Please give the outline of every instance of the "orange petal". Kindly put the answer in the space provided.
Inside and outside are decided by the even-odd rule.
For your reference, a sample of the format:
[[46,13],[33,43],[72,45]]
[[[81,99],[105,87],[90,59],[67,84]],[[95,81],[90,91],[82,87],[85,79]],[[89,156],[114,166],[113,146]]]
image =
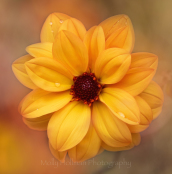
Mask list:
[[161,112],[162,110],[162,106],[159,107],[154,109],[152,109],[153,115],[153,119],[156,119]]
[[111,84],[119,82],[125,75],[129,68],[131,60],[131,56],[125,50],[118,48],[112,48],[105,50],[98,58],[96,62],[95,69],[95,74],[98,79],[99,79],[100,83],[105,84]]
[[85,137],[85,136],[88,131],[90,124],[90,120],[91,116],[90,107],[82,102],[79,102],[75,101],[70,103],[62,109],[54,113],[48,125],[48,136],[51,144],[53,148],[59,151],[64,151],[72,148],[82,141],[81,140]]
[[148,102],[144,102],[146,101],[141,98],[142,97],[136,96],[135,99],[139,107],[141,115],[139,116],[141,116],[140,119],[140,124],[150,124],[153,118],[152,111],[150,107],[147,103]]
[[135,40],[133,27],[131,22],[128,16],[124,15],[116,15],[118,16],[114,16],[107,19],[100,24],[102,27],[104,31],[106,40],[106,48],[111,48],[113,47],[122,48],[128,51],[128,52],[132,52],[134,45]]
[[135,134],[132,134],[132,143],[130,145],[123,147],[113,147],[108,145],[104,143],[102,143],[102,146],[105,150],[110,151],[121,151],[128,150],[134,147],[134,146],[138,146],[140,144],[141,138],[139,133]]
[[45,57],[52,58],[52,45],[54,44],[47,42],[43,43],[39,43],[28,46],[26,49],[27,52],[34,57]]
[[134,147],[132,143],[127,146],[121,147],[114,147],[110,146],[105,143],[102,143],[102,146],[105,150],[110,151],[122,151],[132,149]]
[[101,140],[97,134],[91,123],[88,131],[86,135],[80,143],[71,149],[68,150],[68,154],[72,161],[77,162],[81,162],[86,160],[95,156],[99,153],[99,150],[101,146]]
[[54,42],[54,38],[55,38],[58,32],[60,27],[63,23],[66,20],[70,18],[70,17],[64,14],[60,13],[53,13],[49,15],[46,20],[42,28],[40,38],[41,38],[41,42],[52,42],[52,43]]
[[126,123],[133,125],[138,125],[140,121],[140,112],[137,104],[134,98],[130,94],[126,92],[121,89],[115,88],[105,88],[102,91],[101,95],[100,93],[100,101],[101,101],[107,105],[110,109],[118,118]]
[[67,69],[60,64],[60,63],[53,59],[43,58],[35,58],[37,59],[33,59],[25,64],[27,72],[29,76],[32,80],[38,87],[47,91],[57,92],[60,91],[64,91],[71,88],[71,86],[73,83],[73,76],[69,73]]
[[25,86],[32,89],[36,89],[37,87],[31,80],[26,71],[25,66],[25,62],[26,62],[33,59],[33,57],[29,55],[24,55],[26,56],[23,56],[13,62],[12,67],[12,69],[17,79]]
[[153,118],[155,119],[161,111],[164,99],[164,96],[162,91],[158,84],[153,81],[149,84],[149,85],[139,96],[145,100],[149,105],[153,111]]
[[132,135],[132,142],[134,146],[138,146],[139,145],[141,141],[141,137],[139,133],[135,133],[133,134]]
[[59,92],[54,92],[54,93],[46,91],[39,89],[35,89],[26,96],[21,102],[19,106],[19,110],[22,115],[27,118],[36,118],[40,116],[48,114],[56,111],[62,108],[68,103],[69,103],[72,98],[72,97],[69,93],[69,91]]
[[78,20],[74,18],[69,18],[71,19],[67,19],[66,22],[65,20],[59,29],[59,32],[63,30],[67,30],[67,31],[71,32],[77,36],[82,40],[83,40],[86,33],[86,30],[83,24]]
[[145,100],[149,105],[152,109],[154,109],[158,107],[162,106],[164,99],[163,93],[161,89],[158,84],[153,81],[149,84],[149,85],[139,96]]
[[145,130],[149,127],[149,124],[145,125],[144,125],[138,124],[140,125],[130,125],[128,126],[132,134],[133,133],[137,133],[141,132]]
[[59,151],[54,149],[50,143],[49,142],[49,147],[51,152],[56,159],[57,159],[62,163],[66,162],[65,161],[66,155],[67,155],[67,151],[59,152]]
[[133,133],[137,133],[142,131],[146,129],[149,125],[153,119],[153,115],[152,110],[145,100],[144,101],[141,97],[137,96],[136,95],[135,99],[139,107],[141,115],[140,113],[140,121],[139,125],[128,125],[131,132]]
[[52,114],[53,113],[49,114],[35,118],[27,118],[23,117],[23,120],[24,122],[29,128],[40,131],[44,131],[47,130],[48,123],[52,115]]
[[96,60],[100,54],[105,48],[105,38],[103,30],[101,26],[95,26],[91,28],[86,34],[85,39],[84,37],[84,42],[88,50],[89,60],[89,67],[91,68],[92,72],[94,72],[94,68]]
[[129,70],[122,80],[118,83],[114,85],[111,86],[113,87],[120,88],[126,91],[132,95],[132,96],[136,96],[142,92],[143,92],[146,87],[148,86],[154,75],[154,70],[151,68],[131,68],[133,69],[129,69]]
[[104,150],[105,149],[101,146],[97,154],[97,155],[101,154]]
[[107,106],[100,102],[96,102],[93,104],[92,117],[93,124],[100,138],[107,144],[114,147],[122,147],[127,145],[131,143],[131,134],[126,124],[117,118],[110,110]]
[[57,60],[63,65],[71,71],[74,76],[77,76],[81,74],[87,70],[88,64],[88,56],[86,48],[82,41],[75,35],[73,33],[64,30],[64,31],[59,32],[59,33],[57,36],[53,45],[53,57]]
[[140,67],[147,68],[151,68],[155,70],[154,72],[155,74],[158,64],[158,57],[155,55],[151,53],[141,52],[137,53],[135,53],[131,54],[131,64],[130,68],[135,68]]

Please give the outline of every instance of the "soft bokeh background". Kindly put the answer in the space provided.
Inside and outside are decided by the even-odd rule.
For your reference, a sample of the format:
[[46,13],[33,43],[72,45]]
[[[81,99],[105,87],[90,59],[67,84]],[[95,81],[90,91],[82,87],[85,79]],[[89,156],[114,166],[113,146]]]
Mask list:
[[[129,173],[150,174],[154,173],[159,174],[168,174],[172,173],[172,125],[172,110],[171,112],[172,101],[172,12],[171,8],[172,4],[172,0],[143,0],[65,0],[0,0],[0,94],[0,174],[31,174],[47,173],[51,174],[60,173],[69,174],[67,173],[84,174],[105,173],[109,174],[116,173],[120,174],[125,173]],[[165,95],[165,101],[162,113],[151,125],[147,130],[142,133],[142,141],[140,145],[131,150],[120,153],[104,152],[93,159],[81,164],[69,164],[61,165],[54,159],[49,150],[46,132],[40,132],[29,129],[22,121],[22,118],[17,109],[18,105],[21,100],[29,91],[26,87],[22,86],[15,77],[11,69],[12,62],[21,56],[26,54],[25,47],[31,44],[39,42],[39,37],[41,28],[46,17],[53,12],[62,12],[78,19],[83,22],[87,29],[94,25],[98,24],[105,19],[111,16],[119,14],[127,14],[131,19],[135,30],[136,40],[134,52],[144,51],[156,54],[159,58],[159,66],[154,80],[160,84],[164,91]]]

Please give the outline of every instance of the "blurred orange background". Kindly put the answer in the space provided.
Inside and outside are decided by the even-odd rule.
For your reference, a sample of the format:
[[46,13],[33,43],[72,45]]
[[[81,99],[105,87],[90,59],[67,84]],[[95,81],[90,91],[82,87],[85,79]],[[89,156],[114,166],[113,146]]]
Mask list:
[[[141,174],[150,173],[158,173],[168,174],[172,173],[172,125],[172,113],[171,109],[172,103],[172,38],[172,12],[171,8],[172,4],[172,0],[158,0],[154,1],[146,0],[143,1],[139,0],[83,0],[1,0],[0,3],[0,61],[1,59],[0,68],[0,174],[31,174],[47,173],[52,174],[56,173],[95,174],[106,173],[110,174],[115,173],[137,173]],[[29,129],[23,122],[21,116],[18,112],[18,105],[21,100],[30,90],[20,84],[13,74],[11,66],[13,61],[26,54],[25,47],[31,44],[40,42],[39,35],[43,24],[47,16],[53,12],[61,12],[78,19],[85,25],[88,30],[92,25],[97,25],[102,21],[111,16],[119,14],[125,14],[129,16],[133,24],[135,32],[136,40],[134,52],[150,52],[159,56],[159,66],[154,79],[163,89],[165,97],[165,101],[161,115],[154,121],[148,129],[141,134],[142,140],[140,145],[131,150],[122,152],[104,152],[93,159],[81,164],[73,164],[67,159],[68,163],[62,165],[52,156],[48,147],[48,141],[46,132],[40,132]]]

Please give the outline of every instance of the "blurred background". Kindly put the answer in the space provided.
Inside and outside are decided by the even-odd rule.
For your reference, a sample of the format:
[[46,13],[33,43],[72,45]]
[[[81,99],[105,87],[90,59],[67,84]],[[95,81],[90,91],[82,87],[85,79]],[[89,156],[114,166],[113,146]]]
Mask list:
[[[129,173],[150,174],[155,173],[172,174],[172,125],[172,110],[171,112],[172,101],[172,12],[171,8],[172,4],[172,0],[155,0],[157,1],[143,0],[62,0],[0,0],[0,96],[0,174],[33,174],[46,173],[53,174],[57,173],[72,174],[95,174],[105,173],[109,174],[116,173],[120,174],[124,173],[131,174]],[[88,30],[92,25],[97,25],[102,21],[111,16],[119,14],[125,14],[129,16],[133,24],[135,32],[136,40],[134,52],[150,52],[159,56],[159,66],[154,80],[162,87],[165,97],[165,101],[161,115],[154,121],[148,129],[141,134],[142,140],[140,145],[131,150],[120,153],[104,152],[93,159],[81,164],[73,164],[69,163],[61,166],[52,156],[48,147],[48,141],[46,132],[40,132],[29,129],[23,122],[21,116],[18,112],[18,105],[21,100],[30,90],[20,84],[13,74],[11,66],[13,61],[26,54],[25,48],[29,45],[40,41],[39,35],[43,24],[47,16],[53,12],[60,12],[79,19],[85,25]]]

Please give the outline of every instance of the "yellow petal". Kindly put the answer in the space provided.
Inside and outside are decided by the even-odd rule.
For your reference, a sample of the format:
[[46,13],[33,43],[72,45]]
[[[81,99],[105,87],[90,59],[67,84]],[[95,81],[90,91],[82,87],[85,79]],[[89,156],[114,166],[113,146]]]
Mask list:
[[65,20],[59,29],[59,32],[63,30],[67,30],[67,31],[71,32],[77,36],[82,40],[83,40],[86,33],[86,30],[83,24],[78,20],[74,18],[69,18],[71,19],[67,19],[66,22]]
[[93,107],[92,114],[92,118],[93,124],[100,138],[107,144],[114,147],[122,147],[127,145],[131,143],[131,134],[126,124],[117,118],[110,110],[107,106],[100,102],[94,102]]
[[120,88],[126,91],[132,95],[132,96],[136,96],[142,92],[148,86],[154,75],[154,70],[151,68],[131,68],[133,69],[129,69],[129,70],[122,80],[118,83],[114,85],[111,86],[114,87]]
[[141,97],[137,96],[136,95],[135,99],[139,107],[141,115],[140,113],[140,121],[139,125],[128,125],[131,132],[133,133],[137,133],[142,131],[146,129],[149,125],[153,119],[153,113],[150,107],[145,100],[144,101]]
[[113,147],[106,145],[108,144],[102,143],[102,146],[105,150],[110,151],[121,151],[128,150],[134,147],[134,146],[138,146],[140,144],[141,138],[139,133],[135,134],[132,134],[132,143],[130,145],[123,147]]
[[72,97],[69,93],[69,91],[59,92],[55,92],[53,93],[39,89],[35,89],[26,96],[21,102],[19,106],[19,110],[22,115],[27,118],[36,118],[40,116],[48,114],[56,111],[64,107],[72,98]]
[[111,84],[119,82],[124,76],[128,70],[130,65],[131,60],[131,56],[125,50],[118,48],[111,48],[106,50],[98,57],[98,58],[96,62],[95,69],[95,74],[98,79],[99,79],[100,83],[105,84]]
[[132,52],[134,45],[135,40],[133,27],[131,22],[128,16],[124,15],[116,15],[118,16],[114,16],[107,19],[100,24],[102,27],[104,31],[106,40],[106,48],[111,48],[113,47],[122,48],[130,52]]
[[89,106],[81,102],[77,102],[75,101],[70,103],[62,109],[54,113],[54,115],[52,116],[48,125],[48,134],[49,140],[53,148],[59,151],[64,151],[72,148],[78,144],[85,136],[88,131],[90,124],[90,118],[91,114]]
[[43,89],[47,91],[51,91],[55,92],[59,91],[63,91],[71,88],[71,86],[73,83],[73,76],[69,73],[67,69],[60,64],[60,63],[53,59],[43,58],[37,58],[30,61],[25,64],[27,72],[29,76],[32,80],[38,87]]
[[164,96],[162,91],[158,84],[153,81],[149,84],[149,85],[139,96],[145,100],[154,111],[153,110],[153,115],[154,119],[156,118],[161,111],[164,99]]
[[27,73],[25,67],[25,62],[26,62],[33,59],[33,57],[29,55],[24,55],[26,56],[23,56],[13,62],[12,67],[12,69],[17,79],[25,86],[29,88],[34,89],[38,87],[32,82]]
[[158,57],[155,55],[151,53],[141,52],[137,52],[139,53],[135,53],[131,54],[131,64],[130,68],[135,68],[140,67],[147,68],[151,68],[155,70],[154,72],[155,74],[158,64]]
[[53,13],[49,15],[46,20],[42,28],[40,38],[41,36],[41,42],[52,42],[52,43],[54,42],[54,38],[55,38],[58,32],[60,27],[63,23],[66,20],[70,18],[70,17],[64,14],[60,13]]
[[67,154],[67,151],[59,152],[59,151],[54,149],[50,143],[49,142],[49,147],[51,152],[56,159],[57,159],[62,163],[66,162],[65,161],[65,158]]
[[64,30],[64,31],[59,32],[59,33],[57,36],[53,45],[53,57],[57,60],[63,65],[71,71],[74,76],[77,76],[81,74],[87,70],[88,64],[88,56],[86,48],[82,41],[75,35],[73,33]]
[[96,60],[100,54],[105,48],[105,38],[103,30],[101,26],[95,26],[91,28],[86,34],[85,39],[84,37],[84,42],[87,48],[89,57],[89,67],[91,68],[92,72],[94,72],[94,68]]
[[86,160],[95,156],[99,153],[99,150],[101,146],[101,140],[97,134],[91,123],[88,131],[86,135],[80,143],[71,149],[68,150],[68,154],[72,161],[77,162],[81,162]]
[[140,120],[140,112],[137,104],[134,98],[129,94],[121,89],[117,88],[105,88],[102,91],[101,95],[100,93],[100,101],[101,101],[107,105],[113,113],[115,115],[121,120],[128,124],[135,125],[139,124]]
[[34,57],[45,57],[52,58],[52,46],[53,44],[49,42],[44,42],[46,43],[39,43],[28,46],[26,49],[27,52]]
[[48,123],[52,115],[52,114],[53,113],[49,114],[35,118],[27,118],[23,117],[23,120],[24,122],[29,128],[40,131],[44,131],[47,130]]

